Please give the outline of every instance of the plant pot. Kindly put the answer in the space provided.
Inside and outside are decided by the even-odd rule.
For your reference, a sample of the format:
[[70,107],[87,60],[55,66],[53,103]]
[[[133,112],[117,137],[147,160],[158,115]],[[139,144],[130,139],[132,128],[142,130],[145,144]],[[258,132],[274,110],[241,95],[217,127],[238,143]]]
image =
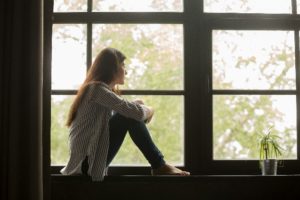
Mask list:
[[260,165],[262,173],[262,175],[277,175],[277,160],[275,159],[268,159],[266,160],[262,160],[260,161]]

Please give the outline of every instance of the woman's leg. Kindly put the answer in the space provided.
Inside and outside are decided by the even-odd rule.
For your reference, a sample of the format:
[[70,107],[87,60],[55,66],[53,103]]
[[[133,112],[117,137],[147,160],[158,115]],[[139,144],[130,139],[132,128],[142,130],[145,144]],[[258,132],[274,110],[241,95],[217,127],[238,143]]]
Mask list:
[[137,121],[123,116],[117,113],[113,115],[109,122],[110,130],[110,142],[107,160],[107,164],[108,166],[115,156],[123,142],[127,131],[129,131],[130,136],[134,142],[143,154],[150,164],[153,169],[158,168],[166,164],[161,153],[154,143],[144,122]]
[[125,137],[128,130],[128,127],[126,123],[124,123],[124,122],[120,116],[120,114],[114,114],[111,118],[109,122],[109,130],[110,134],[109,139],[109,147],[107,159],[107,166],[110,164],[120,148],[123,142]]

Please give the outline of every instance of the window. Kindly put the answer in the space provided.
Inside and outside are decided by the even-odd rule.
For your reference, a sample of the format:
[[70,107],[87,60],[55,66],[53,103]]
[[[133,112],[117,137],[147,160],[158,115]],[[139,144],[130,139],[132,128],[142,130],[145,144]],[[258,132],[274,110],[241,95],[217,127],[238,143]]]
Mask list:
[[[128,72],[126,83],[121,89],[124,97],[128,99],[141,98],[156,109],[155,117],[149,128],[153,138],[170,163],[188,169],[194,174],[260,174],[257,135],[266,133],[269,128],[281,136],[281,143],[285,150],[281,157],[284,161],[284,167],[278,169],[281,174],[299,173],[299,132],[298,128],[299,98],[299,45],[300,37],[298,23],[300,2],[296,0],[275,0],[271,3],[267,0],[168,0],[164,1],[152,0],[76,0],[70,1],[54,0],[52,35],[52,63],[47,66],[51,73],[45,80],[49,80],[46,84],[51,85],[51,97],[45,96],[46,101],[51,101],[51,108],[45,107],[49,111],[45,118],[51,126],[48,131],[51,142],[51,163],[53,169],[60,169],[68,160],[68,131],[64,125],[68,110],[77,89],[84,79],[87,71],[97,53],[106,46],[111,46],[119,49],[127,55],[126,63]],[[148,164],[128,136],[112,164],[111,173],[129,173],[133,174],[146,173]]]
[[297,159],[296,146],[296,98],[295,91],[296,87],[295,64],[295,52],[294,33],[291,31],[282,31],[274,30],[270,31],[254,30],[249,31],[239,30],[213,30],[213,115],[214,159],[254,159],[259,157],[258,151],[253,151],[253,147],[257,142],[257,135],[266,132],[266,126],[273,127],[272,132],[275,132],[282,137],[282,145],[284,149],[288,149],[282,156],[287,159]]
[[[122,88],[123,97],[129,99],[140,98],[144,100],[146,104],[152,105],[156,111],[155,117],[149,126],[152,136],[158,146],[168,161],[175,165],[184,166],[184,93],[183,44],[182,1],[178,0],[171,0],[163,3],[156,1],[139,1],[136,5],[132,2],[120,1],[54,1],[54,20],[52,28],[52,49],[51,86],[52,90],[51,101],[51,165],[64,165],[68,160],[68,131],[65,126],[65,122],[70,105],[78,88],[85,78],[87,70],[97,54],[105,47],[110,46],[121,50],[127,56],[126,64],[128,76],[126,83]],[[148,166],[147,162],[128,136],[113,162],[111,166]],[[167,16],[145,19],[142,15],[141,11],[152,12],[165,12]],[[129,20],[117,15],[125,11],[124,17],[134,12],[139,16],[135,19]],[[102,12],[106,12],[107,19],[101,19]],[[79,21],[75,20],[76,16],[83,16]],[[114,24],[109,21],[117,19]],[[177,12],[171,15],[170,12]]]

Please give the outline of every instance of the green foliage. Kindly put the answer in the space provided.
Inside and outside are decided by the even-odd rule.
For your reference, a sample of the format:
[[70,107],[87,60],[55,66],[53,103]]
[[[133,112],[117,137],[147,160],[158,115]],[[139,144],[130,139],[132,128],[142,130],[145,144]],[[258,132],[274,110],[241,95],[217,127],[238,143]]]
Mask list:
[[[64,164],[68,161],[69,153],[68,140],[69,132],[68,134],[68,129],[65,125],[69,108],[73,99],[72,97],[61,96],[53,96],[52,100],[51,115],[51,163],[54,164]],[[57,98],[58,97],[58,100],[56,100]]]
[[271,127],[268,131],[268,133],[263,135],[260,135],[260,142],[259,140],[260,147],[260,151],[259,149],[260,155],[260,159],[262,160],[266,159],[265,160],[272,158],[277,158],[281,155],[282,155],[283,148],[280,145],[278,141],[281,137],[271,132]]
[[[131,96],[125,98],[130,99],[143,99],[146,105],[154,105],[155,112],[154,116],[151,122],[147,125],[154,142],[161,151],[169,163],[176,164],[183,164],[183,147],[182,143],[183,139],[183,102],[181,97],[171,96],[173,97],[163,96]],[[114,159],[112,164],[118,165],[119,164],[125,164],[144,165],[148,163],[138,149],[134,144],[128,134],[120,150]]]
[[[94,56],[106,46],[110,46],[121,50],[127,56],[126,65],[127,71],[130,77],[126,81],[124,89],[149,89],[153,90],[168,89],[183,89],[183,58],[181,38],[177,41],[174,41],[178,34],[182,34],[182,25],[160,25],[152,24],[146,25],[124,24],[115,24],[113,25],[93,25],[95,37],[93,42],[94,46],[93,51]],[[175,46],[172,48],[169,46]]]
[[[272,108],[272,104],[270,98],[265,96],[248,96],[244,95],[234,96],[222,96],[214,97],[214,136],[214,158],[219,159],[225,158],[234,159],[239,159],[241,156],[249,158],[258,158],[257,152],[251,150],[255,147],[256,137],[256,132],[263,130],[265,125],[270,123],[268,119],[273,119],[277,116]],[[259,108],[264,109],[264,115],[259,116],[255,115],[255,111]],[[229,148],[227,144],[235,144],[236,148]]]
[[[296,146],[296,122],[290,123],[286,123],[287,119],[296,113],[284,113],[276,106],[276,102],[285,99],[285,102],[294,103],[290,99],[286,100],[292,96],[272,95],[213,95],[213,141],[214,153],[213,155],[215,159],[259,159],[259,151],[255,151],[257,144],[257,132],[261,132],[271,125],[275,123],[277,127],[274,127],[273,132],[283,137],[283,139],[280,144],[286,150],[282,156],[285,158],[296,158],[295,148]],[[281,34],[282,45],[274,44],[271,49],[267,51],[266,57],[261,58],[264,62],[258,63],[258,58],[251,56],[239,57],[235,60],[228,57],[225,58],[220,55],[220,46],[216,45],[213,50],[215,64],[213,67],[214,88],[221,89],[236,89],[230,81],[225,81],[226,71],[222,66],[229,66],[234,63],[236,69],[246,70],[252,67],[259,70],[261,77],[266,80],[269,86],[269,90],[295,88],[295,77],[287,75],[292,72],[295,66],[294,57],[294,50],[290,43],[287,43],[290,33]],[[241,55],[237,52],[238,41],[243,41],[243,32],[229,31],[219,31],[215,34],[221,34],[226,38],[223,47],[233,55]],[[238,76],[235,80],[239,80]],[[230,61],[235,61],[230,64]]]

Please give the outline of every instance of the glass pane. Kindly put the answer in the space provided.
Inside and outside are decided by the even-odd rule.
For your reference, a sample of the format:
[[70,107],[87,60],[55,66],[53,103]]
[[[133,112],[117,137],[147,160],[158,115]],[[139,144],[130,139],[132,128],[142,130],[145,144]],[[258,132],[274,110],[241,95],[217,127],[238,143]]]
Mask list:
[[258,134],[266,134],[269,128],[273,126],[272,131],[281,137],[280,142],[284,150],[283,155],[279,158],[288,159],[297,159],[297,143],[296,120],[296,96],[292,95],[250,95],[252,96],[240,95],[236,96],[232,95],[215,95],[213,98],[213,155],[214,159],[259,159],[259,145]]
[[271,90],[280,89],[295,89],[295,58],[294,35],[294,31],[246,31],[224,30],[213,30],[213,89],[267,89]]
[[[142,99],[146,105],[152,106],[155,110],[154,116],[151,122],[147,125],[149,129],[152,138],[154,142],[163,154],[167,162],[171,164],[176,165],[183,166],[184,162],[184,134],[183,136],[184,128],[184,112],[183,108],[184,104],[182,96],[125,96],[123,97],[131,100],[138,99]],[[124,142],[112,163],[112,165],[144,165],[149,166],[149,164],[139,150],[134,144],[128,134]]]
[[[164,155],[168,162],[175,165],[183,165],[183,154],[184,144],[183,138],[184,124],[183,97],[179,96],[132,96],[128,97],[124,96],[124,98],[132,99],[142,99],[146,105],[150,105],[155,109],[155,113],[151,122],[147,125],[150,131],[150,133],[155,143]],[[51,138],[51,164],[64,164],[68,161],[69,155],[68,138],[69,134],[68,129],[65,125],[67,119],[67,115],[74,96],[52,95]],[[148,163],[129,137],[127,136],[117,155],[113,161],[112,165],[148,165]]]
[[69,156],[69,149],[68,142],[69,133],[68,129],[65,124],[66,124],[67,117],[71,103],[72,103],[74,96],[56,95],[52,95],[51,100],[51,164],[66,164],[68,160]]
[[204,12],[210,12],[231,13],[292,13],[291,2],[291,0],[237,0],[204,0]]
[[52,89],[77,89],[83,81],[85,77],[86,73],[86,25],[78,24],[67,25],[63,24],[53,24],[52,47]]
[[125,54],[127,58],[125,62],[127,72],[127,76],[124,87],[126,89],[139,89],[162,90],[177,90],[183,89],[183,29],[182,25],[170,24],[146,24],[142,25],[130,24],[114,24],[108,25],[98,24],[93,26],[93,58],[105,47],[110,46],[119,49]]
[[172,12],[176,11],[177,12],[181,12],[183,9],[183,4],[182,0],[93,0],[93,11],[102,11],[123,12]]
[[83,12],[87,11],[87,0],[54,0],[54,9],[53,7],[54,12]]

